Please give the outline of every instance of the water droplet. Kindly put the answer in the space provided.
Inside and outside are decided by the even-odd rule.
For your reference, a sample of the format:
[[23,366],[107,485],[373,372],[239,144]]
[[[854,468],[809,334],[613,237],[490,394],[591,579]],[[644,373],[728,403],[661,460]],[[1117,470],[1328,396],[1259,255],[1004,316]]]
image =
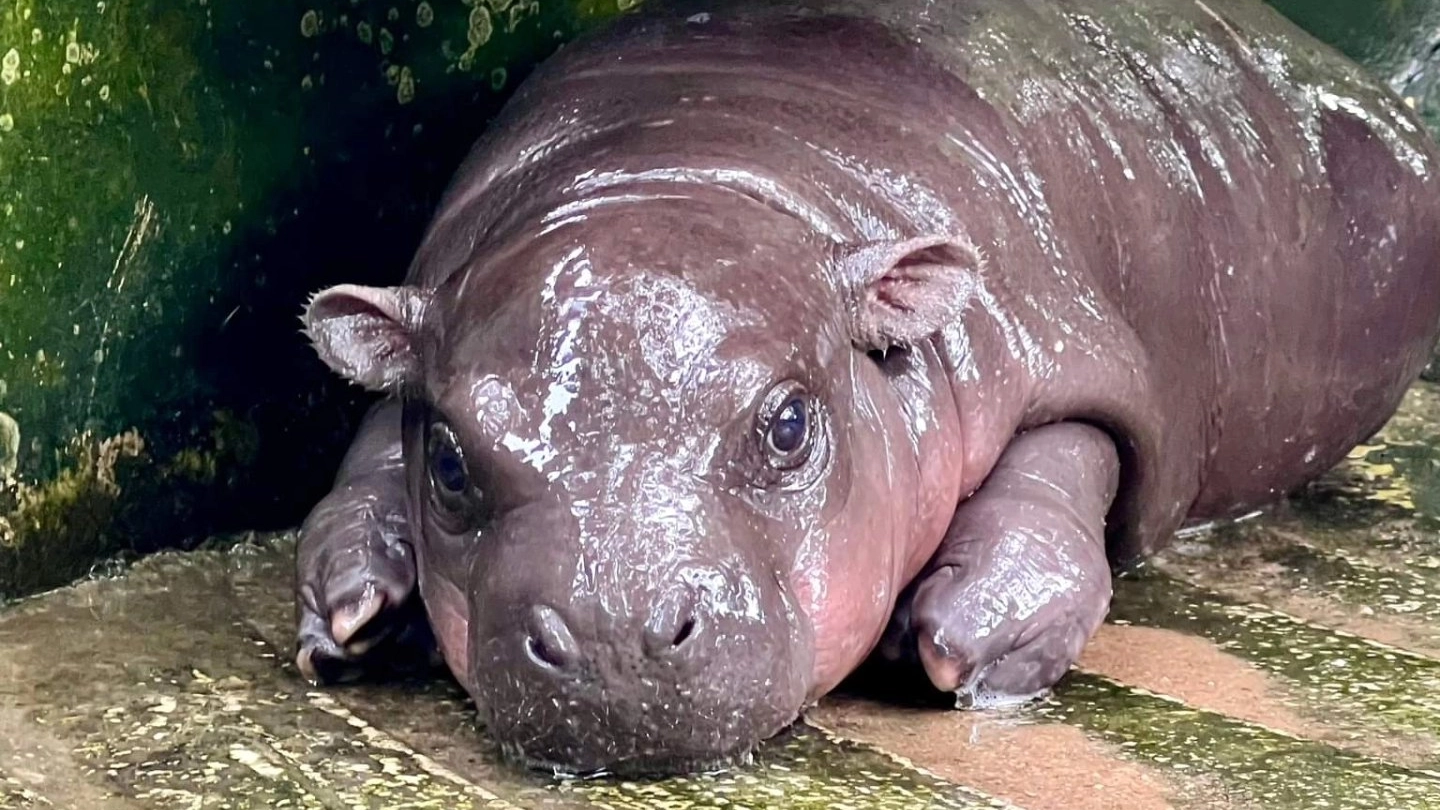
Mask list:
[[103,101],[108,101],[110,97],[110,89],[108,85],[102,85],[98,92],[99,98]]
[[222,233],[227,235],[231,233],[233,229],[232,221],[226,220],[222,224]]
[[423,1],[418,5],[416,13],[416,21],[418,26],[422,28],[428,27],[433,23],[434,17],[433,9],[428,2]]
[[369,23],[362,21],[356,25],[356,34],[359,41],[367,45],[372,43],[373,39],[373,29]]
[[65,59],[68,64],[78,64],[81,57],[81,49],[79,43],[72,41],[67,44],[65,50]]
[[387,12],[387,19],[392,22],[399,20],[400,16],[399,8],[391,7]]
[[31,44],[38,44],[42,41],[43,37],[41,29],[36,28],[31,31]]
[[9,132],[13,130],[15,125],[15,121],[13,115],[9,113],[0,114],[0,132]]
[[307,38],[311,38],[318,34],[320,25],[319,16],[315,10],[311,9],[306,11],[301,19],[300,28],[302,35]]
[[410,102],[414,99],[415,91],[415,82],[412,71],[409,67],[403,67],[400,72],[397,91],[397,98],[400,104],[406,104]]
[[622,12],[629,11],[638,5],[639,0],[617,0],[617,9]]
[[502,67],[497,67],[491,73],[491,85],[493,89],[498,91],[505,86],[508,76],[506,69]]
[[18,458],[21,441],[19,425],[14,418],[4,412],[0,412],[0,478],[7,478],[15,474],[18,464]]
[[303,90],[309,90],[313,88],[314,81],[312,77],[308,74],[301,79],[301,86]]
[[0,80],[6,85],[13,84],[19,77],[20,54],[17,49],[11,47],[0,60]]
[[394,42],[394,37],[388,29],[381,27],[379,35],[380,52],[384,55],[388,55],[393,48]]

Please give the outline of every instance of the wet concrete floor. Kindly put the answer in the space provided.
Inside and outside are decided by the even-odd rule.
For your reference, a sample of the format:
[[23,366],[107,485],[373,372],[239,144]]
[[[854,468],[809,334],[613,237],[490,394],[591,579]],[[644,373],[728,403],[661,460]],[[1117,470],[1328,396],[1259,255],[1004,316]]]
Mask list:
[[0,810],[43,808],[718,808],[1026,808],[1033,810],[1204,808],[1440,808],[1440,386],[1419,382],[1388,428],[1316,485],[1260,518],[1184,535],[1166,555],[1119,583],[1113,615],[1052,699],[1005,712],[955,712],[890,677],[882,690],[862,678],[809,713],[804,723],[763,748],[752,765],[724,773],[654,782],[563,782],[514,772],[499,764],[461,693],[445,679],[316,690],[302,682],[291,665],[290,536],[243,538],[208,551],[151,557],[122,574],[25,600],[0,611]]

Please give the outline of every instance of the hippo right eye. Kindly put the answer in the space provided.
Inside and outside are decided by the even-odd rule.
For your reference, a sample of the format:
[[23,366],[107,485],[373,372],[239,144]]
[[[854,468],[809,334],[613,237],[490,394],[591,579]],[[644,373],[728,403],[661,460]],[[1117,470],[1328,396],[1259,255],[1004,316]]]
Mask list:
[[446,490],[455,494],[463,493],[468,484],[468,477],[463,464],[458,454],[451,447],[441,447],[434,460],[434,471],[437,482]]
[[467,466],[455,436],[448,426],[438,423],[432,426],[429,434],[427,451],[429,474],[433,489],[439,494],[448,498],[457,498],[465,496],[470,488],[470,478]]
[[816,442],[818,412],[813,398],[797,383],[783,383],[771,389],[761,410],[760,438],[766,464],[771,470],[787,473],[801,468],[810,460],[811,452]]

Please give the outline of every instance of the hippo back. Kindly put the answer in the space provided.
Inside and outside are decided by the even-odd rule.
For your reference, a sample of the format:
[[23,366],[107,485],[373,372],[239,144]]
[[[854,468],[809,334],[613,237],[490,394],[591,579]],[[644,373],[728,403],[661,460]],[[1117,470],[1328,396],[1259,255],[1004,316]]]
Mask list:
[[960,323],[940,338],[940,354],[955,366],[957,401],[981,404],[1008,368],[1020,368],[1014,414],[985,423],[997,435],[1062,418],[1103,424],[1120,439],[1127,479],[1114,515],[1114,555],[1123,560],[1164,542],[1186,517],[1211,517],[1249,509],[1321,473],[1387,418],[1428,357],[1440,320],[1440,206],[1435,146],[1400,100],[1342,56],[1305,35],[1258,0],[956,0],[809,0],[801,3],[743,0],[725,4],[659,3],[565,49],[528,80],[458,174],[412,267],[412,279],[429,286],[442,285],[491,241],[564,206],[597,183],[698,177],[762,199],[839,241],[945,231],[963,233],[987,255],[985,311],[1005,335],[1003,358],[979,352],[974,324]]

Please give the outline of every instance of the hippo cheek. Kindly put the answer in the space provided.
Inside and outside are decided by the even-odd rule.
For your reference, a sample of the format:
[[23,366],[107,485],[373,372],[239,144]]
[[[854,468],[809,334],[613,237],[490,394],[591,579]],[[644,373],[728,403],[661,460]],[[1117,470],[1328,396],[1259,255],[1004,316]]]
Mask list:
[[[831,541],[809,544],[799,559],[800,564],[791,579],[797,602],[807,618],[813,640],[813,659],[808,700],[815,700],[832,690],[858,666],[878,642],[894,604],[896,591],[894,578],[883,573],[895,567],[893,558],[882,549],[850,548],[850,543]],[[859,526],[848,536],[863,537],[866,526]]]
[[916,505],[922,479],[909,446],[891,437],[906,435],[904,424],[889,424],[886,413],[872,413],[868,422],[851,421],[872,427],[852,432],[848,443],[851,458],[866,460],[833,477],[827,490],[815,493],[825,503],[814,506],[821,519],[799,545],[790,579],[797,603],[808,620],[814,640],[814,664],[809,698],[818,699],[850,675],[878,644],[900,592],[911,575],[918,544],[933,550],[934,541],[923,536],[932,532],[917,519]]
[[467,596],[458,584],[451,579],[435,576],[426,577],[422,572],[421,590],[422,598],[440,652],[450,672],[468,690],[472,690],[473,676],[470,667],[471,657],[469,651],[469,609]]
[[651,569],[622,563],[600,569],[554,558],[536,563],[524,562],[504,548],[491,565],[492,574],[476,581],[484,603],[472,608],[471,655],[475,697],[489,731],[509,757],[530,766],[569,772],[655,773],[691,770],[729,763],[795,720],[804,702],[812,669],[807,634],[775,571],[751,566],[743,553],[707,554]]

